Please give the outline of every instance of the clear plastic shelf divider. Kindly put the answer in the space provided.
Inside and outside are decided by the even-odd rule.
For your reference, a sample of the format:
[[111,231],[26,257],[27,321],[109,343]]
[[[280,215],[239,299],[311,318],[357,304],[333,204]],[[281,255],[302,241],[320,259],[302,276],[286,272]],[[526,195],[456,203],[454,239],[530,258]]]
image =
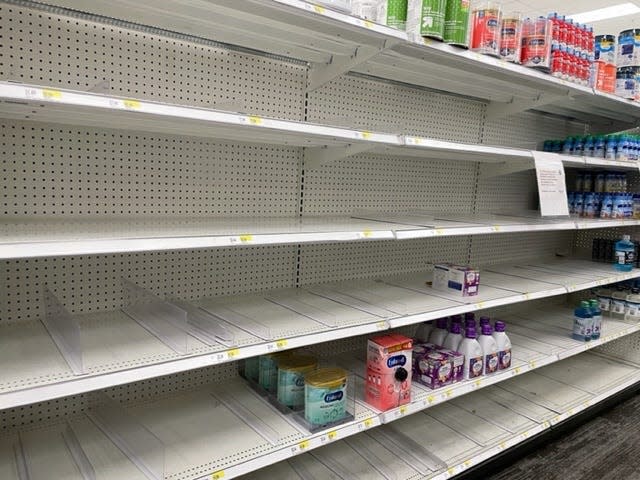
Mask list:
[[399,457],[405,459],[421,473],[424,475],[447,468],[447,464],[435,455],[423,447],[418,443],[404,434],[398,431],[391,425],[385,425],[376,430],[374,438]]
[[17,475],[19,480],[31,480],[28,467],[28,462],[22,441],[21,437],[22,436],[18,435],[18,439],[13,446]]
[[371,303],[334,290],[327,287],[311,287],[306,290],[316,295],[330,299],[334,301],[382,318],[387,319],[398,316],[397,313],[385,309],[372,304]]
[[306,303],[302,301],[285,294],[275,294],[266,296],[265,299],[311,319],[326,326],[331,327],[337,326],[337,323],[335,315]]
[[176,297],[168,296],[166,301],[187,312],[187,319],[188,333],[206,344],[210,346],[220,343],[226,346],[233,346],[237,344],[234,334],[228,329],[224,321],[201,308],[191,304]]
[[79,324],[58,300],[54,294],[45,285],[43,293],[45,304],[45,314],[42,318],[42,322],[65,360],[75,375],[81,375],[85,373],[84,370],[82,354],[81,333]]
[[79,442],[77,437],[70,424],[68,424],[62,433],[65,443],[81,474],[84,480],[96,480],[96,476],[95,471],[91,463]]
[[349,437],[346,441],[356,452],[364,458],[387,480],[398,480],[398,477],[394,471],[390,468],[370,450],[358,435],[353,437]]
[[151,480],[164,480],[165,466],[165,447],[162,441],[117,403],[109,398],[102,396],[102,405],[88,410],[87,415],[100,430],[131,460],[141,472]]
[[127,292],[129,299],[129,304],[121,310],[155,336],[166,345],[177,353],[183,355],[187,353],[187,312],[176,306],[157,297],[141,287],[126,279],[122,279],[123,285]]
[[214,304],[204,305],[200,307],[210,314],[230,324],[264,340],[271,340],[274,338],[270,328],[260,322],[235,311],[231,308],[232,304],[231,302],[230,305]]
[[312,467],[311,464],[316,460],[312,457],[307,455],[299,455],[289,459],[288,461],[291,467],[296,473],[298,475],[300,480],[326,480],[323,478],[319,478],[311,472]]
[[324,465],[340,478],[343,479],[348,479],[353,478],[354,475],[346,469],[333,459],[321,449],[309,452],[309,455],[313,456],[317,460]]
[[376,305],[382,305],[384,309],[389,311],[396,315],[406,315],[408,310],[407,306],[403,303],[391,300],[371,291],[365,286],[359,286],[356,284],[354,289],[351,289],[346,292],[346,295]]
[[264,422],[260,418],[247,408],[234,396],[227,392],[210,393],[216,402],[220,402],[233,413],[242,421],[259,435],[272,445],[275,446],[280,442],[280,437],[278,433]]

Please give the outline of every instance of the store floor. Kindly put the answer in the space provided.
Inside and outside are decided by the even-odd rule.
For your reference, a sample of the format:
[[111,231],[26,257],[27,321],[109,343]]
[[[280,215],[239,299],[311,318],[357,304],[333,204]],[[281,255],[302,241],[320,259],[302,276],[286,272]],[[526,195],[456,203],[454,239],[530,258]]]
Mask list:
[[640,393],[594,418],[542,447],[517,460],[511,465],[498,472],[485,476],[484,480],[640,480]]

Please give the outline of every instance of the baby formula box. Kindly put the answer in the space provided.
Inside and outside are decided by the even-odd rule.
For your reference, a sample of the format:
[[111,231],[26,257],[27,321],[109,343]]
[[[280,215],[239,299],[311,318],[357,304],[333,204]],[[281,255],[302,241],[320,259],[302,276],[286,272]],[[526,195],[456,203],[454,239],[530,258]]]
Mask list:
[[292,409],[301,409],[304,405],[304,387],[305,385],[304,376],[309,373],[317,369],[317,361],[314,357],[306,355],[293,355],[280,360],[278,366],[278,375],[277,398],[280,403]]
[[615,35],[599,35],[595,37],[595,61],[599,61],[603,62],[607,64],[615,64],[616,58],[615,39]]
[[345,370],[338,368],[321,368],[305,375],[304,402],[305,419],[310,423],[314,425],[323,425],[339,421],[345,417],[347,413],[347,374]]
[[471,17],[471,26],[472,30],[471,37],[471,50],[484,54],[496,56],[500,55],[501,26],[502,18],[500,5],[494,2],[484,2],[472,10]]
[[373,338],[368,341],[367,360],[367,374],[365,390],[365,400],[375,408],[384,411],[410,402],[411,396],[412,348],[412,339],[394,333]]

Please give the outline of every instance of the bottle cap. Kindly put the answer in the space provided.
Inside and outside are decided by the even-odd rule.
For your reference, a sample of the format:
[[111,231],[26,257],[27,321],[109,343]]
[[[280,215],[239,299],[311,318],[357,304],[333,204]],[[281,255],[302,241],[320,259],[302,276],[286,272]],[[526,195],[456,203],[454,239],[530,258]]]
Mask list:
[[440,318],[436,320],[436,327],[440,329],[446,329],[447,327],[447,323],[448,323],[446,318]]
[[475,330],[476,324],[476,323],[474,319],[466,319],[465,322],[465,328],[474,328]]
[[498,320],[496,320],[495,323],[495,331],[498,332],[505,332],[506,330],[506,326],[505,322]]
[[473,327],[468,327],[466,330],[465,337],[468,338],[476,340],[476,329]]
[[454,324],[452,323],[462,324],[462,316],[460,315],[454,315],[450,317],[451,323]]
[[450,329],[450,333],[455,334],[461,334],[462,329],[460,323],[452,323]]
[[481,316],[479,320],[479,322],[481,326],[486,324],[490,324],[490,317],[486,316]]
[[482,335],[489,335],[489,337],[492,333],[492,328],[490,324],[486,324],[482,325]]
[[471,319],[475,320],[475,313],[473,312],[469,312],[465,313],[465,320],[467,320]]
[[581,301],[580,304],[581,307],[588,308],[590,306],[588,301]]

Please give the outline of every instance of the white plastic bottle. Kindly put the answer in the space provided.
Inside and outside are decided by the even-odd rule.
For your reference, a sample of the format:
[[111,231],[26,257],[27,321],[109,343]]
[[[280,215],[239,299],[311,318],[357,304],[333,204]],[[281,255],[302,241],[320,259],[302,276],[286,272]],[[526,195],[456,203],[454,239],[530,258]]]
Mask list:
[[506,325],[503,321],[497,320],[495,322],[495,330],[493,333],[493,337],[496,342],[498,350],[498,364],[499,370],[508,369],[511,365],[511,352],[512,346],[509,338],[506,333]]
[[447,318],[441,318],[436,320],[436,327],[431,333],[429,338],[429,342],[433,344],[438,346],[442,346],[447,335],[448,335],[447,326]]
[[490,324],[482,324],[482,333],[479,338],[478,342],[482,348],[483,352],[483,373],[486,375],[492,374],[498,371],[499,365],[498,347],[496,342],[492,335],[492,328]]
[[459,353],[463,354],[465,358],[463,376],[464,380],[481,376],[483,371],[483,352],[482,348],[476,339],[476,330],[473,328],[467,328],[465,334],[465,338],[462,340],[458,349]]
[[457,323],[453,323],[450,328],[450,330],[447,336],[444,341],[443,348],[454,351],[458,351],[458,348],[463,338],[461,332],[461,325]]

